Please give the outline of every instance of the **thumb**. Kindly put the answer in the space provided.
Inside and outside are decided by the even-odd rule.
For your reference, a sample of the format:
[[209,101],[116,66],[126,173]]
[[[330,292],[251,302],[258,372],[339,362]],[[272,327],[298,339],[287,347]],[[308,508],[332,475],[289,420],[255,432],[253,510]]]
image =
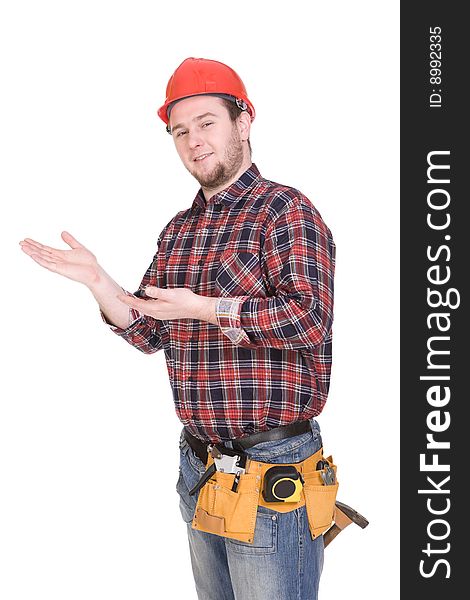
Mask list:
[[147,296],[153,298],[157,299],[162,296],[162,289],[154,286],[147,286],[144,291]]
[[71,234],[64,230],[61,234],[62,239],[73,249],[81,248],[84,246],[77,241]]

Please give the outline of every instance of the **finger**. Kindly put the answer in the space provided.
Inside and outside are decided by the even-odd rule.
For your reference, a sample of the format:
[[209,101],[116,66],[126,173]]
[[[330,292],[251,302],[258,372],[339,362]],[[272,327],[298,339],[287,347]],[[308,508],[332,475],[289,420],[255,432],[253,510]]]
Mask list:
[[58,262],[63,262],[64,260],[62,254],[63,251],[53,251],[42,249],[37,246],[28,244],[21,244],[21,247],[24,252],[30,256],[33,254],[35,254],[46,260],[52,260]]
[[31,256],[33,253],[38,255],[45,259],[53,260],[57,262],[63,262],[67,259],[65,253],[70,251],[68,250],[60,250],[49,247],[34,241],[27,238],[27,240],[20,242],[20,246],[25,253]]
[[77,241],[69,232],[65,231],[64,230],[61,234],[62,239],[73,249],[80,248],[85,247]]
[[57,252],[58,250],[48,246],[42,244],[30,238],[25,238],[24,242],[20,242],[20,245],[25,246],[23,245],[28,245],[39,250],[51,252]]
[[33,255],[30,255],[32,259],[40,265],[49,270],[53,272],[57,272],[57,265],[55,262],[44,259],[40,256],[35,254],[31,254]]
[[118,299],[128,305],[136,308],[143,307],[147,304],[148,301],[137,298],[136,297],[123,294],[118,294],[117,297]]
[[20,246],[23,252],[24,252],[29,255],[32,253],[38,252],[39,250],[38,248],[26,242],[20,242]]
[[21,248],[25,253],[29,255],[34,254],[38,254],[43,252],[43,250],[38,247],[38,246],[27,243],[20,243]]
[[160,297],[163,295],[162,290],[163,289],[153,286],[146,286],[144,290],[145,294],[150,297],[155,298],[155,299]]
[[149,309],[153,303],[152,301],[148,301],[136,298],[132,296],[124,295],[120,294],[116,296],[119,300],[131,307],[136,309],[144,314],[148,314]]

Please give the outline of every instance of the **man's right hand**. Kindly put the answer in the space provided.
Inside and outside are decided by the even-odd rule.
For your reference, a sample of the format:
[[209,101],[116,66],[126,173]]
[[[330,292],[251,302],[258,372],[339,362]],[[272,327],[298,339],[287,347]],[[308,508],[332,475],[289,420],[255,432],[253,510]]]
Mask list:
[[129,307],[118,299],[118,295],[123,293],[123,288],[112,279],[99,265],[94,254],[81,244],[69,233],[65,231],[61,234],[62,239],[71,248],[66,250],[55,249],[28,238],[20,242],[21,249],[41,266],[51,271],[83,284],[89,288],[99,305],[108,322],[123,329],[127,328],[130,322],[130,314]]
[[65,250],[55,249],[28,238],[20,242],[21,249],[40,265],[49,270],[57,273],[75,281],[82,283],[90,288],[95,284],[98,278],[100,268],[95,257],[86,247],[81,244],[69,233],[65,231],[60,234],[64,242],[70,246],[70,250]]

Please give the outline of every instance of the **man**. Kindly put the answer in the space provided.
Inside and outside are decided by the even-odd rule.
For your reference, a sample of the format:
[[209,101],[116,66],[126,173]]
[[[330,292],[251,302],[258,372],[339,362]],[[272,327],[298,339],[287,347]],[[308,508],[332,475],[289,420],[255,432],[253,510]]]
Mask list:
[[[316,417],[324,408],[330,381],[333,308],[334,243],[330,232],[309,200],[296,189],[264,179],[251,159],[250,128],[256,113],[240,78],[230,67],[214,60],[188,58],[176,69],[167,86],[165,102],[158,112],[173,140],[181,161],[201,186],[190,208],[179,212],[163,229],[158,239],[158,249],[135,295],[123,289],[101,268],[94,255],[67,232],[61,233],[70,250],[54,249],[27,238],[21,248],[41,266],[87,285],[97,301],[104,321],[118,335],[146,354],[164,349],[176,410],[184,426],[180,441],[180,473],[177,485],[182,516],[188,525],[190,553],[198,597],[203,600],[316,598],[323,561],[323,536],[311,533],[305,502],[279,504],[255,500],[254,537],[243,539],[243,534],[209,530],[212,523],[228,528],[229,517],[212,516],[196,504],[201,493],[222,487],[205,482],[216,469],[226,475],[233,473],[233,488],[225,491],[227,498],[238,501],[238,479],[242,492],[254,466],[302,464],[321,451],[322,443]],[[215,458],[236,464],[235,470],[221,469]],[[206,525],[198,530],[196,514],[204,517]],[[233,514],[240,518],[244,509],[236,506]],[[214,459],[211,473],[208,452]]]

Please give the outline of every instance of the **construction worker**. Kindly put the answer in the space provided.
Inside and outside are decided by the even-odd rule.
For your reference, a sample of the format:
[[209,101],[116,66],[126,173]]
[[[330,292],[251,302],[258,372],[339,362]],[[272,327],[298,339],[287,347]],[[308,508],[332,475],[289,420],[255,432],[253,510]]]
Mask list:
[[[330,232],[310,200],[297,189],[265,179],[251,159],[250,129],[256,113],[240,77],[229,66],[213,60],[188,58],[175,70],[168,83],[165,101],[158,112],[174,142],[180,160],[201,186],[190,207],[177,213],[159,234],[156,252],[135,294],[122,288],[104,271],[93,254],[68,232],[61,233],[70,250],[55,249],[28,238],[20,242],[23,250],[41,266],[87,286],[99,304],[102,317],[112,331],[146,354],[164,350],[177,415],[184,425],[180,440],[180,470],[177,485],[182,516],[187,525],[191,560],[198,597],[205,600],[317,599],[324,549],[322,530],[330,524],[337,483],[332,465],[321,457],[322,442],[317,418],[327,400],[331,366],[335,245]],[[321,473],[330,502],[324,525],[316,528],[321,509],[309,504],[308,482]],[[294,154],[278,136],[276,141],[286,158]],[[313,470],[306,467],[315,459]]]

